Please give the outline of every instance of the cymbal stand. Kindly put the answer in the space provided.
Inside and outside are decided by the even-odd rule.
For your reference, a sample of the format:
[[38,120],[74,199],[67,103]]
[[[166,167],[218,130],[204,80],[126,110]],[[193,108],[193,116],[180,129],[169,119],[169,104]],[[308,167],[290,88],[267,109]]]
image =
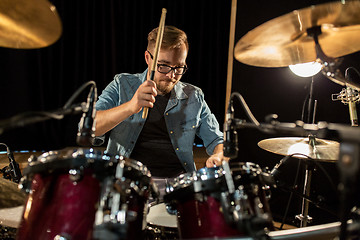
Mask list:
[[[302,198],[301,210],[301,214],[296,215],[295,218],[299,220],[300,220],[300,227],[306,227],[308,223],[312,222],[312,217],[308,216],[309,210],[309,200],[310,194],[312,174],[314,168],[312,163],[306,163],[305,176],[303,190],[303,195],[306,196]],[[307,116],[307,121],[309,124],[311,119],[313,124],[315,123],[315,118],[317,106],[317,100],[313,100],[313,90],[314,78],[312,77],[310,85]],[[308,136],[309,140],[308,144],[312,147],[313,151],[316,151],[316,146],[315,137],[314,135],[310,135]],[[312,113],[312,120],[311,117],[311,111]],[[302,119],[303,122],[306,119]],[[304,116],[303,114],[303,118],[305,118]],[[313,112],[312,110],[313,107]]]
[[[303,195],[307,197],[302,197],[302,205],[301,214],[295,216],[296,219],[300,220],[300,227],[306,227],[308,223],[312,222],[312,217],[308,216],[309,210],[309,200],[306,199],[310,197],[310,192],[312,176],[312,171],[313,173],[314,168],[312,163],[306,163],[305,175],[303,191]],[[309,145],[312,145],[314,150],[315,150],[315,136],[311,135],[309,135]]]

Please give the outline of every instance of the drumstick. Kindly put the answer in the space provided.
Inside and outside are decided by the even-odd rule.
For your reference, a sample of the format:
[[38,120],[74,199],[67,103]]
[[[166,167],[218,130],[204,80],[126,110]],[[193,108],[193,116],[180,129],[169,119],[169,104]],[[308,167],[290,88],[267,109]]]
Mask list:
[[[165,22],[165,18],[167,10],[164,8],[163,7],[161,17],[158,30],[154,53],[153,60],[151,68],[150,76],[150,80],[154,80],[154,77],[157,66],[158,55],[160,51],[160,48],[163,36]],[[144,107],[142,115],[143,120],[144,119],[146,119],[148,114],[148,107]]]

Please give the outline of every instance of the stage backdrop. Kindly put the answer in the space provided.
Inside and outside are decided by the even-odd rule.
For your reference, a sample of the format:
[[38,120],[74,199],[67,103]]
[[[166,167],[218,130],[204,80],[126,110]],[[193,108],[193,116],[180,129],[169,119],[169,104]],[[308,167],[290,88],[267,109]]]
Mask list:
[[[206,99],[211,109],[222,123],[224,114],[229,22],[230,1],[191,1],[125,0],[96,1],[88,0],[64,1],[54,1],[53,4],[57,7],[63,26],[63,32],[59,40],[54,44],[43,49],[23,50],[1,48],[1,107],[0,120],[28,111],[50,111],[62,107],[73,93],[84,83],[91,80],[96,82],[99,94],[113,78],[115,74],[124,72],[133,73],[143,72],[146,68],[144,55],[147,45],[147,33],[159,25],[162,8],[167,8],[166,24],[177,26],[188,34],[190,49],[187,62],[189,70],[182,80],[198,86],[204,90]],[[66,116],[63,120],[52,120],[16,129],[7,130],[0,137],[1,141],[6,143],[14,150],[52,150],[76,145],[77,124],[81,116]],[[78,104],[86,99],[89,89],[77,100]]]

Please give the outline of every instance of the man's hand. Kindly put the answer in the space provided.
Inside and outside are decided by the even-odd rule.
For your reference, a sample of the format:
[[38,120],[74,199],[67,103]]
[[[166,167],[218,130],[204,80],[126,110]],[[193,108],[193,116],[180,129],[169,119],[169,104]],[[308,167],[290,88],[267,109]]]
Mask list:
[[131,109],[134,114],[140,112],[143,107],[147,107],[151,108],[154,106],[155,98],[157,95],[156,84],[155,82],[150,80],[146,80],[145,82],[141,84],[135,93],[133,97],[129,102],[130,106]]
[[214,154],[209,157],[206,162],[206,167],[210,168],[214,167],[219,166],[222,164],[222,161],[229,161],[230,159],[226,157],[224,157],[223,152],[223,144],[220,144],[216,146],[214,150]]

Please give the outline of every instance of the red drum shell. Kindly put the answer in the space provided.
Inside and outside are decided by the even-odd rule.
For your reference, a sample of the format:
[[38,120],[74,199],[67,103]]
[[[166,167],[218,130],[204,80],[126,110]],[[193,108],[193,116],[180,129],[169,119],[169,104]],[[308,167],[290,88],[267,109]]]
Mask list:
[[214,198],[210,196],[205,196],[206,200],[202,201],[196,200],[194,199],[178,204],[177,208],[179,232],[180,238],[187,239],[201,238],[218,237],[222,237],[241,236],[242,234],[238,232],[235,228],[233,228],[226,223],[221,208],[219,201]]
[[37,174],[33,177],[31,192],[26,203],[22,220],[18,230],[17,237],[18,240],[36,240],[40,239],[45,240],[52,240],[58,235],[65,237],[71,237],[71,239],[91,239],[96,207],[98,201],[100,189],[99,181],[94,177],[91,169],[85,169],[83,178],[79,181],[75,182],[70,179],[68,174],[59,174],[43,175]]

